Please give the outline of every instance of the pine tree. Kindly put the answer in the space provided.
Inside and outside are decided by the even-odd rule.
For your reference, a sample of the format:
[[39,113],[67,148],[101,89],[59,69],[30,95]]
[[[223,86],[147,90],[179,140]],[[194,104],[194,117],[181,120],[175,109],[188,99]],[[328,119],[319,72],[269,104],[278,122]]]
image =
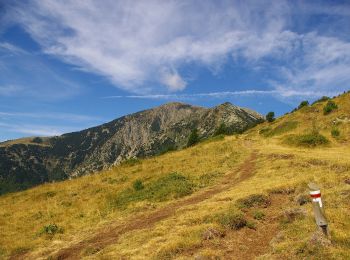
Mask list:
[[188,139],[187,146],[188,147],[195,145],[197,143],[198,143],[199,140],[198,131],[195,127],[191,132],[191,133]]

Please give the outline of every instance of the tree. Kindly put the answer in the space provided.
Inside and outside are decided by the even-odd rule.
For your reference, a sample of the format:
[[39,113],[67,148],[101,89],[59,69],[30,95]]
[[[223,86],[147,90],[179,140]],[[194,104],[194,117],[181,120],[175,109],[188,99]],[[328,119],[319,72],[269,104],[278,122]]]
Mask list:
[[191,132],[191,133],[188,139],[187,146],[188,147],[192,146],[197,143],[199,142],[198,130],[195,127]]
[[228,130],[224,122],[222,122],[219,127],[218,127],[214,133],[214,136],[220,135],[224,135],[228,134],[229,131]]
[[303,101],[299,104],[298,109],[302,109],[301,108],[309,105],[309,102],[307,101]]
[[266,120],[269,122],[273,122],[275,120],[274,116],[275,118],[275,113],[271,111],[272,112],[268,112],[266,116]]
[[36,137],[32,139],[32,142],[39,144],[43,142],[42,138],[38,137]]

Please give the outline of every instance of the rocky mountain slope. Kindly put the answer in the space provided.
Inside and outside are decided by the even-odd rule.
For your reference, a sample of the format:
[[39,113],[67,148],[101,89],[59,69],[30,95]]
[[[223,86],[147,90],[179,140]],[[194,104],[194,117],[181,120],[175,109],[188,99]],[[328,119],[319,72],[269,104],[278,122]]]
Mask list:
[[0,194],[15,190],[22,189],[38,184],[82,175],[107,168],[129,158],[150,156],[174,149],[180,149],[186,146],[188,137],[192,129],[197,128],[200,139],[212,136],[220,124],[224,123],[230,133],[241,132],[255,125],[263,120],[262,116],[253,111],[235,106],[228,102],[213,108],[204,108],[181,103],[169,103],[156,108],[125,116],[105,124],[78,132],[71,133],[49,138],[33,138],[7,142],[0,144]]

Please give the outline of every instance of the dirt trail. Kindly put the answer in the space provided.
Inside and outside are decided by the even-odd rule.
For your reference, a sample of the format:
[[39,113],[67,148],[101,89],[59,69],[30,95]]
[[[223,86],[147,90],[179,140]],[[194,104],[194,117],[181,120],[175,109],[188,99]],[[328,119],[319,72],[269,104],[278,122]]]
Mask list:
[[114,244],[122,234],[135,230],[143,229],[152,227],[156,223],[169,217],[175,214],[176,210],[182,207],[199,203],[245,180],[249,178],[254,174],[255,162],[257,155],[257,151],[253,151],[249,157],[241,164],[237,171],[225,175],[220,183],[215,185],[207,190],[202,192],[199,192],[187,198],[170,204],[154,212],[147,215],[140,215],[131,219],[127,222],[98,231],[98,233],[92,237],[69,247],[61,249],[58,253],[54,255],[53,259],[78,259],[81,253],[84,249],[91,248],[101,250],[107,246]]

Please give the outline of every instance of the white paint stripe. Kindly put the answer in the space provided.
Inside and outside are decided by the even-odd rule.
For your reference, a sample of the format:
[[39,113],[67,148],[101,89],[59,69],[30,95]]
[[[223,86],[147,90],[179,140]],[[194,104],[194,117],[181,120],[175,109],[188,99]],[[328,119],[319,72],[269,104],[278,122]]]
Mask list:
[[319,191],[321,190],[316,190],[318,191],[310,191],[310,195],[314,195],[322,193]]
[[314,202],[318,202],[321,208],[322,208],[323,205],[322,202],[321,198],[315,198],[311,200]]

